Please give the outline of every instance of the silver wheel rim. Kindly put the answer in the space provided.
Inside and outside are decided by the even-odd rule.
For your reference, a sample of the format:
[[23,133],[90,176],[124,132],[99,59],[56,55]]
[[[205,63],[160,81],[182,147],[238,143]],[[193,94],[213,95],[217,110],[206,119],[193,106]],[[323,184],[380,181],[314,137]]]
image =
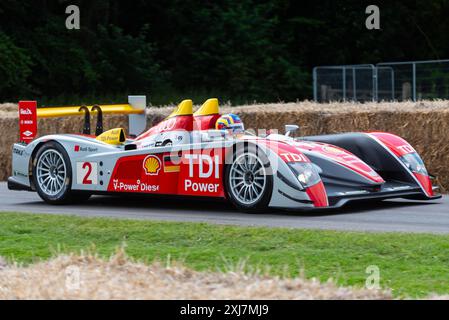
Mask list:
[[37,181],[42,191],[46,194],[50,196],[54,196],[61,192],[64,188],[66,179],[66,166],[62,155],[57,151],[53,149],[45,151],[40,157],[37,164],[36,171]]
[[256,203],[263,195],[266,184],[266,173],[264,165],[256,155],[250,153],[246,153],[239,156],[233,163],[230,170],[230,180],[231,192],[236,199],[243,204],[248,205]]

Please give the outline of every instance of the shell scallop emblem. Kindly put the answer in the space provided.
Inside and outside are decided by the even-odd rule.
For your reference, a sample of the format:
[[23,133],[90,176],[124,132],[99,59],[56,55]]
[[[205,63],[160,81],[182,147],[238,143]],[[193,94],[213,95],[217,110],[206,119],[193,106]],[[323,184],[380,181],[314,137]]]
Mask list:
[[146,175],[158,175],[161,168],[161,164],[160,160],[157,156],[151,155],[150,155],[146,157],[143,162],[143,167],[145,171]]

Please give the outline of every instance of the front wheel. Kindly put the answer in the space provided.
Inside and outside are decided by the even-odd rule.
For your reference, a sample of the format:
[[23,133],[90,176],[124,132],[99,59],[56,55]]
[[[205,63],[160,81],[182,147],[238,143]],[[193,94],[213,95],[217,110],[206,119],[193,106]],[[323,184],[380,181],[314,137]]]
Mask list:
[[86,200],[91,196],[88,194],[71,191],[72,175],[72,169],[68,155],[64,148],[59,143],[53,142],[48,142],[39,149],[33,161],[32,173],[33,175],[33,183],[40,197],[46,202],[52,204],[63,204],[75,201],[82,201]]
[[259,149],[253,146],[249,146],[237,151],[233,156],[232,163],[227,165],[225,171],[225,182],[227,197],[235,207],[242,211],[250,213],[259,213],[264,211],[268,208],[269,202],[271,198],[273,185],[273,178],[270,172],[269,162],[265,154]]

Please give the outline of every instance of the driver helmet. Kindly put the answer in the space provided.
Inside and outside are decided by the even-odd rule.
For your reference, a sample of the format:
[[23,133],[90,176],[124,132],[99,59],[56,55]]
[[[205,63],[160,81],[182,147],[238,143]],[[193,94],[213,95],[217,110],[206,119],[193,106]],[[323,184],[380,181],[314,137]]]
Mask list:
[[227,130],[234,134],[239,134],[244,132],[244,125],[240,118],[237,115],[233,114],[225,114],[227,115],[222,115],[216,122],[216,129],[219,130]]

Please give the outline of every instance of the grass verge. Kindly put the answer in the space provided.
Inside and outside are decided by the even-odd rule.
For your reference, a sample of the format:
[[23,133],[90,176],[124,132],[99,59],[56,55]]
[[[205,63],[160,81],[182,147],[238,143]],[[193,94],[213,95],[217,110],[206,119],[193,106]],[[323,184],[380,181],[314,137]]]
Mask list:
[[246,270],[265,269],[272,275],[297,276],[303,268],[306,278],[316,277],[323,282],[332,277],[339,285],[363,287],[368,276],[366,268],[375,265],[380,269],[380,283],[382,288],[391,288],[394,297],[424,297],[432,293],[444,294],[449,292],[449,236],[413,234],[383,233],[385,234],[261,228],[226,226],[192,223],[176,223],[44,215],[9,213],[0,213],[0,256],[23,263],[29,263],[48,258],[60,252],[79,252],[92,249],[104,256],[110,256],[118,246],[126,242],[126,253],[133,258],[149,262],[156,260],[166,261],[168,257],[196,270],[225,270],[244,261]]

